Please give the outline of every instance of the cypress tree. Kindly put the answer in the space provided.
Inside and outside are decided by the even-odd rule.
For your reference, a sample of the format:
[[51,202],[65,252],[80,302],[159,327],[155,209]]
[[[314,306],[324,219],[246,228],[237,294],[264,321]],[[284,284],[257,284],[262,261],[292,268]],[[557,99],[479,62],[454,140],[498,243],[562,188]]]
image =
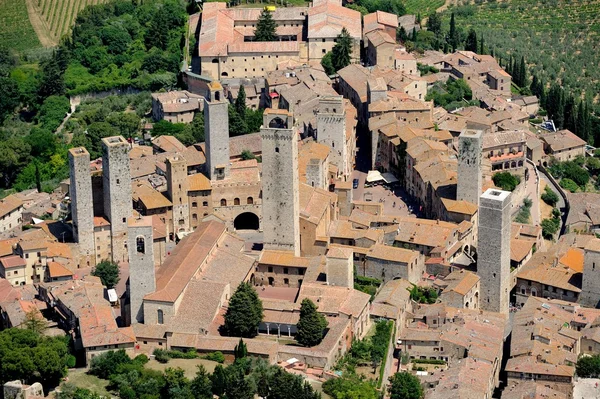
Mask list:
[[565,99],[564,112],[564,127],[569,130],[577,134],[576,129],[576,106],[575,101],[572,95],[567,95]]
[[537,77],[538,76],[534,74],[530,85],[530,89],[533,95],[537,96],[539,99],[540,95],[539,88],[539,83]]
[[255,33],[255,41],[276,41],[276,23],[273,19],[271,12],[264,8],[257,22]]
[[231,335],[245,337],[254,337],[257,333],[257,329],[263,317],[263,309],[262,304],[255,289],[248,283],[241,283],[236,290],[230,299],[228,308],[224,318],[225,323],[224,326],[226,331]]
[[477,35],[474,29],[470,29],[470,30],[466,39],[465,44],[465,50],[468,51],[477,52],[478,43],[477,39]]
[[311,347],[317,345],[323,340],[323,333],[328,324],[324,316],[318,313],[316,306],[310,299],[306,298],[301,302],[300,317],[299,321],[297,324],[297,332],[296,339],[302,346]]
[[416,41],[417,37],[417,34],[416,27],[413,27],[411,39],[412,41]]
[[236,99],[235,102],[235,106],[236,112],[241,116],[239,117],[245,118],[246,104],[246,96],[245,89],[243,85],[241,85]]
[[525,87],[527,83],[527,73],[526,66],[524,58],[524,56],[521,57],[519,72],[519,78],[520,82],[519,87]]
[[483,34],[480,41],[480,47],[479,54],[483,55],[485,54],[484,45],[484,39]]
[[332,50],[332,61],[334,69],[337,71],[345,67],[350,64],[351,59],[352,47],[352,39],[349,34],[345,26],[340,34],[337,38],[337,42]]
[[458,45],[458,37],[456,29],[455,16],[453,12],[451,14],[450,27],[448,37],[448,43],[451,47],[452,48],[452,52],[456,51],[456,49]]

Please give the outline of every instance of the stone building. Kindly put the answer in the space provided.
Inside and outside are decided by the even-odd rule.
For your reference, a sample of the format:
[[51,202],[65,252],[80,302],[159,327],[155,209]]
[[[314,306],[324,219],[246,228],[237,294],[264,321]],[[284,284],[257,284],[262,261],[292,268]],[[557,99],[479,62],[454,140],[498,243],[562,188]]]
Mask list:
[[474,273],[461,269],[452,272],[444,278],[442,282],[436,284],[443,288],[440,297],[441,301],[452,307],[459,308],[464,308],[479,309],[480,291],[480,277]]
[[522,131],[517,130],[515,131],[505,131],[485,134],[483,141],[483,153],[486,159],[488,159],[491,165],[492,171],[513,170],[517,172],[523,169],[526,156],[526,134]]
[[[585,246],[583,275],[582,288],[579,303],[584,306],[597,308],[600,307],[600,239],[593,239]],[[598,266],[599,270],[596,272],[596,266]]]
[[113,261],[119,262],[127,260],[127,220],[132,214],[132,193],[131,184],[130,163],[128,154],[129,150],[129,143],[121,136],[102,138],[103,153],[102,158],[103,172],[104,212],[110,224],[112,256]]
[[482,154],[482,138],[483,132],[474,130],[465,130],[459,137],[457,194],[456,199],[459,201],[463,200],[479,206],[479,198],[482,192],[482,170],[481,166]]
[[152,116],[155,121],[165,120],[174,123],[189,123],[193,120],[195,113],[201,111],[202,101],[202,97],[196,94],[191,93],[186,90],[181,91],[173,91],[165,93],[152,93]]
[[79,251],[81,258],[81,262],[85,264],[95,264],[94,237],[94,215],[92,191],[92,180],[90,174],[90,155],[84,147],[69,149],[70,184],[69,189],[70,189],[71,209],[74,241],[79,244]]
[[378,279],[385,283],[391,280],[401,278],[415,284],[419,282],[425,269],[424,264],[424,257],[416,251],[382,244],[375,244],[365,253],[365,263],[357,267],[357,274],[364,276]]
[[178,155],[166,159],[167,175],[167,192],[171,200],[172,206],[173,233],[185,232],[190,230],[190,206],[188,198],[189,186],[189,181],[187,171],[187,162],[182,156]]
[[543,142],[543,146],[546,157],[543,161],[547,162],[551,157],[559,161],[567,161],[572,160],[578,156],[585,156],[585,147],[587,143],[570,131],[565,129],[554,133],[547,133],[540,136],[540,137]]
[[317,141],[328,146],[330,149],[329,162],[337,168],[337,177],[343,180],[347,180],[352,171],[354,155],[353,149],[348,144],[353,140],[348,140],[347,135],[348,131],[346,127],[346,109],[342,95],[335,97],[323,97],[319,99],[319,106],[317,114]]
[[207,175],[210,180],[224,180],[229,174],[230,163],[229,140],[229,131],[228,108],[229,104],[224,95],[222,86],[217,82],[212,82],[209,86],[209,95],[205,100],[204,110],[205,124],[205,131],[206,165]]
[[511,217],[511,196],[509,192],[489,188],[480,198],[478,240],[478,248],[477,271],[481,279],[481,300],[480,305],[482,309],[495,312],[508,313],[509,307],[509,297],[511,286],[510,263]]
[[144,296],[155,291],[156,287],[152,218],[148,216],[140,218],[130,218],[128,222],[128,241],[129,263],[129,280],[127,286],[127,294],[129,301],[129,309],[126,319],[131,324],[139,323],[144,323],[143,302]]
[[263,147],[262,156],[263,215],[264,249],[290,250],[298,257],[300,253],[299,204],[298,149],[298,142],[293,123],[293,115],[287,111],[268,109],[264,113],[261,131]]

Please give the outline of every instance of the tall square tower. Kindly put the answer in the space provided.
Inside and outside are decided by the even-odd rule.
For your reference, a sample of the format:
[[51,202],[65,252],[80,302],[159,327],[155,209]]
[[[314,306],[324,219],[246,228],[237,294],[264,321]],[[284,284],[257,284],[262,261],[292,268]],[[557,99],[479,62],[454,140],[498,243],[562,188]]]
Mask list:
[[510,258],[511,220],[510,216],[511,206],[511,192],[494,189],[489,189],[480,197],[477,257],[477,272],[481,279],[481,296],[480,305],[483,310],[504,313],[509,313],[509,296],[511,287],[510,268]]
[[102,155],[103,175],[104,209],[105,214],[111,225],[111,236],[112,258],[113,262],[118,262],[127,261],[127,219],[132,216],[132,196],[131,179],[129,153],[129,143],[121,136],[102,138],[102,143],[103,151]]
[[481,167],[483,143],[483,131],[468,129],[462,132],[459,137],[458,166],[457,200],[462,200],[470,202],[479,206],[479,199],[482,193],[482,171]]
[[584,253],[584,266],[582,284],[582,290],[579,299],[579,303],[584,306],[589,307],[596,308],[600,307],[600,239],[593,239],[585,246]]
[[128,219],[128,245],[129,267],[129,283],[127,287],[129,302],[129,308],[130,324],[143,323],[143,300],[144,296],[155,291],[156,287],[155,278],[155,271],[153,247],[153,237],[152,216],[135,218],[133,217]]
[[210,180],[222,180],[229,176],[230,163],[229,138],[228,102],[224,95],[222,87],[219,82],[211,82],[209,85],[209,92],[207,97],[204,101],[205,135],[206,162],[207,174]]
[[189,187],[187,171],[187,162],[180,154],[166,159],[166,168],[167,190],[173,206],[172,210],[173,214],[173,227],[175,233],[190,230],[189,215],[190,217],[188,195]]
[[330,149],[330,163],[334,164],[338,169],[339,173],[345,177],[349,176],[351,172],[351,165],[348,164],[348,150],[346,144],[346,117],[345,108],[342,96],[329,96],[320,98],[317,116],[317,142],[327,145]]
[[285,110],[266,109],[263,116],[263,124],[261,128],[262,144],[262,184],[263,188],[262,211],[265,249],[291,250],[300,257],[299,211],[298,143],[297,136],[293,126],[293,115]]
[[68,153],[70,172],[70,189],[71,209],[74,240],[79,244],[79,251],[82,258],[82,262],[88,263],[88,265],[95,264],[94,249],[94,235],[92,181],[90,169],[90,153],[83,147],[71,148]]

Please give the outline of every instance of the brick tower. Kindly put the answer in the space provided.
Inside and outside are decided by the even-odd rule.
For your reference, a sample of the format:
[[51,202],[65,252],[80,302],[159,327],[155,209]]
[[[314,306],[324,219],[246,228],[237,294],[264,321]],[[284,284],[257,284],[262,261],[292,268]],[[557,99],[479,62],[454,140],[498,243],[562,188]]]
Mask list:
[[229,141],[228,102],[224,95],[222,86],[217,82],[211,82],[209,85],[209,91],[208,96],[204,101],[205,135],[206,162],[207,174],[210,180],[222,180],[229,176],[229,166],[230,162]]
[[494,189],[488,189],[480,198],[479,215],[477,272],[481,279],[481,297],[480,304],[482,309],[495,312],[508,313],[509,309],[509,296],[511,287],[510,268],[510,261],[511,219],[510,215],[511,207],[511,192]]
[[262,178],[263,194],[262,207],[264,239],[264,249],[292,250],[296,256],[300,256],[299,214],[298,144],[297,136],[293,127],[293,115],[287,111],[267,109],[264,114],[261,130],[262,142]]
[[111,236],[112,258],[113,262],[118,262],[127,261],[127,219],[132,216],[132,196],[129,151],[129,143],[121,136],[102,138],[102,143],[103,151],[102,155],[103,175],[104,209],[105,215],[111,224]]
[[90,169],[90,155],[86,149],[82,147],[70,149],[68,154],[70,171],[70,189],[71,209],[74,241],[79,244],[79,251],[81,258],[80,262],[84,264],[91,265],[95,265],[94,246],[94,222],[92,188],[92,181]]

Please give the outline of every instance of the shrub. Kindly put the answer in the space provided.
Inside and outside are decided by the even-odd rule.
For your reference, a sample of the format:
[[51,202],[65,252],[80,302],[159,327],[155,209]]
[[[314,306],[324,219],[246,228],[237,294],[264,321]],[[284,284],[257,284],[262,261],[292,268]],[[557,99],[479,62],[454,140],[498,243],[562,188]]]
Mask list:
[[493,177],[493,181],[495,185],[503,190],[508,191],[513,191],[520,182],[520,177],[512,174],[508,172],[498,172]]
[[544,202],[553,207],[558,203],[559,199],[558,195],[547,185],[544,190],[544,192],[541,196],[541,198]]
[[220,363],[224,363],[225,359],[225,358],[222,352],[218,351],[216,351],[203,356],[204,359],[214,361]]
[[547,239],[551,239],[555,236],[554,235],[558,230],[560,226],[560,219],[556,218],[547,218],[543,220],[542,220],[541,224],[543,237]]
[[76,365],[76,358],[72,355],[68,355],[67,358],[66,363],[68,368],[74,368]]
[[600,355],[595,355],[591,356],[583,356],[578,359],[576,366],[576,372],[578,377],[585,378],[597,378],[600,374]]
[[166,363],[170,360],[170,356],[168,352],[168,351],[160,349],[156,349],[153,351],[153,355],[154,355],[156,360],[161,363]]
[[571,193],[575,193],[579,188],[579,186],[572,180],[568,178],[564,178],[560,180],[560,186],[565,189],[571,192]]
[[116,371],[119,366],[132,363],[131,359],[122,348],[121,350],[107,352],[94,357],[91,362],[89,373],[103,379],[107,379]]

